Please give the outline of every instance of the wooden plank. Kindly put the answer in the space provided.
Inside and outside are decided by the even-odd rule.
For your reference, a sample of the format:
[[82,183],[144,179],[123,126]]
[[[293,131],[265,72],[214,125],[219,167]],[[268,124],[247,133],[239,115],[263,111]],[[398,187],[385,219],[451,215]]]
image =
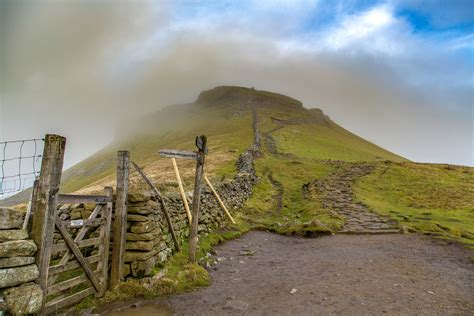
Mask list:
[[[83,240],[76,242],[75,243],[77,248],[82,248],[90,246],[95,246],[100,244],[101,240],[99,237],[98,238],[94,238]],[[69,250],[70,249],[67,244],[67,241],[66,243],[62,243],[54,244],[52,247],[52,255],[54,255],[60,252]]]
[[122,281],[126,239],[127,211],[128,186],[129,182],[129,169],[130,159],[128,151],[119,151],[117,159],[117,175],[116,194],[113,236],[111,278],[111,287],[114,288],[118,283]]
[[184,159],[188,159],[195,160],[197,156],[197,154],[193,152],[176,150],[168,149],[164,149],[159,151],[159,155],[164,157],[175,158]]
[[100,283],[89,265],[83,256],[80,250],[73,240],[70,236],[65,227],[61,222],[58,216],[56,216],[57,218],[56,222],[56,226],[68,246],[73,253],[76,259],[80,264],[85,272],[87,276],[94,286],[94,287],[99,293],[100,289]]
[[105,223],[105,219],[101,218],[97,218],[95,219],[88,219],[82,220],[82,219],[66,221],[63,221],[67,227],[68,228],[80,228],[86,226],[95,227],[93,226],[98,226],[104,223]]
[[[49,267],[49,271],[50,279],[49,284],[51,284],[51,277],[57,274],[80,267],[80,265],[78,261],[74,260],[69,262],[65,264],[60,264],[54,265]],[[91,264],[95,263],[101,260],[102,256],[100,255],[95,255],[93,256],[87,257],[85,258],[88,263]]]
[[112,201],[112,198],[110,197],[99,195],[85,195],[65,194],[59,194],[58,199],[58,203],[61,204],[70,204],[83,203],[87,204],[88,203],[93,204],[91,203],[98,204],[104,204],[108,202]]
[[175,158],[171,158],[173,165],[178,184],[180,192],[184,205],[187,216],[190,224],[192,223],[192,217],[189,206],[187,200],[184,190],[183,185],[181,179],[176,161],[176,159]]
[[50,295],[58,293],[83,283],[88,282],[89,282],[89,280],[86,275],[81,275],[76,277],[75,277],[62,282],[56,283],[58,284],[51,285],[47,288],[46,295]]
[[192,222],[190,234],[189,259],[191,263],[196,263],[196,257],[198,238],[198,226],[199,214],[200,200],[201,186],[202,178],[204,170],[205,156],[207,151],[207,136],[202,135],[196,138],[196,146],[198,147],[198,151],[196,160],[195,183],[193,196],[192,213]]
[[66,307],[72,306],[87,297],[93,294],[94,294],[95,291],[93,287],[91,287],[84,290],[67,297],[60,297],[46,303],[44,311],[44,314],[49,314],[57,311]]
[[48,273],[54,234],[54,227],[56,219],[57,205],[57,196],[60,184],[66,143],[66,139],[61,136],[49,134],[45,136],[45,141],[41,168],[38,187],[38,193],[35,201],[31,201],[34,208],[34,214],[31,233],[31,237],[37,246],[37,251],[35,255],[39,273],[39,277],[37,281],[43,291],[46,291],[48,279]]
[[166,220],[175,245],[176,250],[180,252],[180,248],[178,240],[176,236],[175,231],[172,224],[171,219],[167,210],[167,207],[165,202],[161,194],[157,188],[155,187],[151,181],[145,174],[137,164],[132,161],[132,165],[142,177],[147,184],[158,199],[160,204]]
[[[101,260],[98,264],[99,277],[101,284],[101,288],[97,295],[98,297],[102,297],[107,289],[108,269],[109,252],[110,244],[110,229],[112,218],[112,210],[113,206],[112,202],[108,202],[102,213],[102,218],[106,222],[101,226],[100,237],[101,241],[99,250],[99,254],[102,256]],[[113,191],[112,187],[105,187],[106,195],[112,198],[113,196]]]
[[217,199],[219,203],[224,210],[226,214],[229,218],[234,225],[236,223],[232,217],[230,213],[223,202],[218,194],[214,188],[212,184],[209,180],[205,174],[204,177],[204,178],[207,184]]

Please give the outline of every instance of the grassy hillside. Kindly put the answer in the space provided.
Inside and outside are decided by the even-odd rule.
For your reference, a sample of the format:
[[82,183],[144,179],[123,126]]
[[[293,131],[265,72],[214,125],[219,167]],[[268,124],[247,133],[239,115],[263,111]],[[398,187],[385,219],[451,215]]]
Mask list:
[[390,216],[411,229],[417,231],[460,241],[474,246],[474,168],[444,165],[405,163],[384,163],[378,165],[373,173],[361,179],[357,185],[357,197],[376,212]]

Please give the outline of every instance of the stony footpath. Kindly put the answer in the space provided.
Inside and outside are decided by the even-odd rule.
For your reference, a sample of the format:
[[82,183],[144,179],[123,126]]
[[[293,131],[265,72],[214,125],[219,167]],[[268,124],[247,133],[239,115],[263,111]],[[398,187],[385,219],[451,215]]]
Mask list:
[[305,186],[305,192],[311,196],[317,196],[325,209],[329,209],[345,219],[345,226],[337,233],[352,234],[376,234],[399,233],[399,229],[396,222],[386,217],[381,216],[370,211],[368,207],[364,204],[355,200],[353,189],[354,182],[361,177],[370,174],[374,167],[368,164],[356,163],[358,164],[350,164],[346,166],[337,166],[338,170],[328,177],[323,179],[317,180]]
[[0,309],[0,313],[5,310],[12,314],[16,315],[37,313],[40,310],[43,298],[43,292],[39,286],[33,282],[39,277],[39,272],[35,262],[34,255],[37,249],[35,243],[29,239],[28,231],[22,229],[23,221],[23,216],[19,211],[7,208],[0,208]]

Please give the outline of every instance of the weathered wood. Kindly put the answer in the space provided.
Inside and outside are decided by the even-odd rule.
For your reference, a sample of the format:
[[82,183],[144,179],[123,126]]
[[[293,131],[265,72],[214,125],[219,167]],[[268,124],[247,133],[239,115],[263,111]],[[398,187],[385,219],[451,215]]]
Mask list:
[[97,218],[93,219],[89,219],[81,220],[83,219],[73,220],[63,221],[63,222],[67,227],[68,228],[81,228],[85,226],[93,227],[94,226],[98,226],[104,223],[105,221],[105,219],[101,218]]
[[36,255],[36,261],[39,271],[39,277],[37,281],[41,288],[46,291],[48,279],[48,273],[53,241],[54,227],[56,219],[57,197],[60,183],[63,164],[66,141],[64,137],[56,135],[46,135],[41,168],[38,186],[38,193],[35,201],[32,201],[34,208],[34,214],[32,226],[31,236],[38,248]]
[[185,193],[181,179],[179,172],[179,170],[175,158],[171,158],[172,160],[173,165],[178,184],[180,192],[184,205],[185,209],[189,222],[190,226],[192,222],[192,216],[190,210]]
[[204,178],[207,184],[217,199],[219,203],[233,224],[235,224],[236,223],[228,210],[218,194],[214,188],[212,184],[209,180],[205,174],[204,177]]
[[200,199],[202,178],[204,170],[205,157],[207,150],[207,136],[202,135],[196,138],[196,145],[198,149],[196,161],[195,182],[193,197],[192,212],[192,222],[190,234],[189,259],[190,262],[195,263],[196,261],[196,257],[198,238],[198,225],[199,217]]
[[134,167],[144,180],[155,195],[159,201],[162,210],[164,214],[173,240],[177,251],[180,251],[180,248],[178,240],[175,233],[171,219],[167,210],[167,207],[165,202],[161,194],[157,188],[155,187],[151,181],[145,174],[142,170],[136,163],[132,161],[131,163],[133,167]]
[[[70,259],[73,255],[72,254],[69,250],[70,249],[66,247],[66,249],[62,249],[58,251],[66,251],[65,253],[58,264],[57,263],[58,266],[66,264]],[[76,242],[78,242],[82,240],[87,233],[91,227],[92,226],[83,226],[79,231],[76,236],[74,240]],[[93,211],[89,217],[88,219],[90,220],[95,219],[101,210],[101,209],[104,205],[96,205],[95,209]],[[52,276],[48,282],[54,282],[55,280],[55,276]],[[58,252],[54,252],[54,248],[52,254],[56,254]],[[53,248],[55,247],[53,244]]]
[[29,202],[28,205],[27,210],[23,224],[23,225],[22,229],[30,231],[31,229],[31,224],[30,218],[31,218],[34,211],[35,206],[33,201],[36,201],[37,196],[38,192],[39,180],[35,179],[32,189]]
[[123,278],[123,270],[125,250],[126,240],[127,210],[128,182],[129,184],[129,172],[130,156],[128,151],[119,151],[117,159],[117,174],[116,195],[113,237],[111,279],[111,287],[114,288]]
[[[57,274],[74,269],[80,267],[80,263],[75,260],[69,262],[65,264],[60,264],[54,265],[49,267],[49,271],[50,279],[48,283],[49,284],[53,283],[54,282],[51,277],[55,276]],[[92,265],[92,264],[97,262],[101,260],[102,256],[100,254],[98,255],[91,256],[85,258],[88,263]]]
[[[74,243],[79,247],[77,248],[82,248],[91,246],[95,246],[100,244],[101,240],[100,238],[92,238],[90,239],[81,240]],[[67,243],[57,243],[52,246],[52,250],[50,254],[55,255],[60,252],[66,251],[70,249],[67,245]],[[62,222],[61,225],[63,225]]]
[[52,285],[49,286],[46,292],[46,296],[49,295],[58,293],[70,288],[86,282],[90,282],[86,275],[81,275],[76,277],[75,277],[59,283]]
[[159,151],[159,155],[165,157],[173,158],[188,159],[194,160],[197,156],[196,153],[192,152],[176,150],[168,149],[164,149]]
[[80,264],[84,271],[98,293],[100,290],[100,283],[90,266],[83,256],[79,248],[71,237],[67,231],[65,226],[62,223],[58,216],[56,216],[56,226],[65,241],[67,245],[73,253],[76,259]]
[[[112,217],[112,210],[113,206],[112,202],[108,202],[106,206],[103,209],[102,214],[102,218],[106,222],[101,226],[100,237],[101,241],[99,249],[99,253],[102,257],[102,258],[98,265],[98,269],[100,276],[101,288],[97,296],[102,297],[107,289],[108,269],[108,265],[110,245],[110,229]],[[111,198],[113,197],[113,191],[112,187],[106,187],[105,190],[107,196]]]
[[92,295],[95,291],[93,287],[91,287],[86,289],[65,298],[63,297],[59,297],[50,301],[51,302],[47,302],[44,310],[44,314],[49,314],[57,311],[61,309],[72,305],[77,303],[82,300],[86,297]]
[[110,197],[99,195],[87,195],[65,194],[59,194],[58,197],[58,203],[61,204],[70,204],[83,203],[87,204],[88,203],[93,204],[91,203],[100,204],[100,203],[104,204],[108,202],[112,201],[112,197]]

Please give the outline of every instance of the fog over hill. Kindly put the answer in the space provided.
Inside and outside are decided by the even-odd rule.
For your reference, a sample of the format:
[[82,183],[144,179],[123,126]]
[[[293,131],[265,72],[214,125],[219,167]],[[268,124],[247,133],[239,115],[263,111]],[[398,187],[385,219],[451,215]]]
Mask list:
[[[136,2],[87,1],[59,2],[44,1],[28,2],[6,0],[0,3],[0,51],[1,139],[37,138],[47,132],[62,134],[69,139],[66,160],[67,167],[83,159],[112,141],[116,129],[128,119],[152,112],[168,104],[189,103],[200,91],[219,85],[237,85],[278,92],[298,98],[308,107],[318,107],[346,128],[380,145],[415,161],[442,162],[473,165],[472,92],[472,35],[443,30],[426,37],[409,18],[400,13],[400,7],[414,5],[399,1],[376,1],[372,4],[339,11],[327,4],[310,1],[280,1],[278,6],[270,6],[264,1],[225,2],[209,4],[142,1]],[[454,4],[443,11],[449,13],[449,26],[457,25],[459,19]],[[437,21],[439,13],[429,6],[424,9]]]

